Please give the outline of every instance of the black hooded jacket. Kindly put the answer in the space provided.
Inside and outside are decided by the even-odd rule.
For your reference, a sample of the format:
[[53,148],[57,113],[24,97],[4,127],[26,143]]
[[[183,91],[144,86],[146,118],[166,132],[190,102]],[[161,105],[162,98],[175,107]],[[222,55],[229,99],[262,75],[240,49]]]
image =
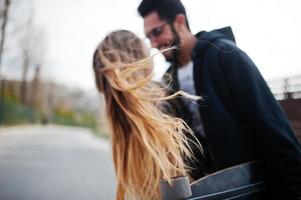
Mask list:
[[[230,27],[209,32],[201,32],[196,35],[198,41],[193,50],[192,59],[194,66],[194,83],[197,95],[202,96],[204,100],[199,101],[199,110],[202,120],[206,136],[206,148],[209,153],[213,166],[212,170],[218,170],[248,161],[257,160],[263,160],[265,163],[267,175],[271,180],[272,186],[275,190],[279,199],[296,199],[297,196],[301,197],[301,150],[300,145],[294,134],[287,118],[280,107],[257,68],[248,55],[237,47]],[[174,80],[171,85],[174,91],[179,89],[176,66],[172,65],[166,73],[171,74]],[[185,109],[179,99],[177,107],[177,115],[185,120],[189,123],[189,117],[185,113]]]

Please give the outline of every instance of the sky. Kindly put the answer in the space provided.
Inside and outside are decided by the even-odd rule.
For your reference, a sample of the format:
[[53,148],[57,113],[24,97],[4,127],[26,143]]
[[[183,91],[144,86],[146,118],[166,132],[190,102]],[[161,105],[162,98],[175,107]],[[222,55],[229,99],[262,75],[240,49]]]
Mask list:
[[[46,49],[43,72],[45,77],[58,83],[87,90],[95,89],[92,67],[92,55],[99,42],[110,32],[117,29],[126,29],[132,31],[144,40],[143,23],[136,10],[141,0],[34,0],[35,12],[34,20],[37,25],[44,29],[46,41]],[[236,38],[237,45],[249,55],[267,80],[271,80],[291,76],[301,75],[301,57],[299,48],[301,47],[301,20],[300,4],[297,0],[282,1],[278,0],[229,0],[225,1],[217,0],[182,0],[186,10],[191,29],[193,33],[203,30],[208,31],[226,26],[231,26]],[[157,56],[155,64],[155,72],[158,78],[163,73],[167,66],[162,57]]]

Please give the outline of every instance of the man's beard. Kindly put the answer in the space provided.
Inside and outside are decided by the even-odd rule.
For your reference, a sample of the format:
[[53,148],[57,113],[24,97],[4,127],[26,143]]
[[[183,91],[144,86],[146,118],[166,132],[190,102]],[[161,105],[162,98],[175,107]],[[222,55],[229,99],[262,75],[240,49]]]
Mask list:
[[162,48],[162,49],[166,48],[171,47],[172,49],[164,53],[163,52],[163,56],[164,56],[166,61],[172,63],[177,61],[180,50],[180,40],[178,36],[177,36],[169,43],[170,44],[165,46],[167,47]]
[[170,56],[166,57],[165,58],[166,61],[171,63],[178,62],[178,57],[180,53],[180,44],[179,46],[177,41],[173,42],[171,46],[174,47],[176,47],[172,49],[171,52]]
[[170,55],[168,56],[164,56],[167,62],[173,63],[177,64],[179,62],[178,58],[179,60],[179,56],[181,45],[181,41],[180,37],[175,28],[173,25],[174,24],[170,24],[171,29],[173,34],[173,39],[170,43],[170,47],[174,47],[171,51]]

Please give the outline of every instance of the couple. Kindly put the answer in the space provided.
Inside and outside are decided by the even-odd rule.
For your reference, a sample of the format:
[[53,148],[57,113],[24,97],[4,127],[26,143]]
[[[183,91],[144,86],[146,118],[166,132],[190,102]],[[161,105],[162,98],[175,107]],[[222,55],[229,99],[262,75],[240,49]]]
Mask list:
[[[166,59],[171,65],[164,77],[166,86],[152,82],[152,61],[148,51],[143,42],[134,34],[125,30],[119,30],[111,33],[102,41],[94,53],[93,64],[97,88],[105,96],[106,108],[106,113],[110,123],[113,156],[117,180],[117,199],[160,199],[159,180],[163,178],[169,180],[173,177],[187,174],[192,180],[196,180],[206,175],[222,169],[242,163],[255,160],[261,160],[265,163],[266,175],[270,181],[272,190],[269,199],[296,199],[301,198],[301,148],[287,119],[252,60],[236,46],[230,27],[210,32],[204,31],[194,35],[190,32],[185,10],[180,0],[143,0],[138,8],[138,12],[144,20],[144,30],[153,47],[162,51]],[[201,101],[197,96],[202,96]]]

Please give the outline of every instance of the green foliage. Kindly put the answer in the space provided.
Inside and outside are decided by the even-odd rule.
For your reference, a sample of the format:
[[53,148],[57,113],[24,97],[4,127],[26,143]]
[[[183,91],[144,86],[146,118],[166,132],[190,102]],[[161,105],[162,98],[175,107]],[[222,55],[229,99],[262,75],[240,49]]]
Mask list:
[[37,113],[35,110],[29,107],[23,105],[19,102],[15,100],[9,99],[5,99],[0,102],[1,109],[1,119],[0,123],[6,125],[11,125],[22,124],[33,123],[34,121],[34,117],[38,114],[38,115],[41,113]]
[[99,133],[97,125],[97,119],[93,114],[85,112],[82,113],[73,111],[64,112],[62,111],[55,111],[50,119],[47,118],[45,113],[41,111],[28,106],[23,105],[22,103],[14,98],[6,98],[0,102],[0,125],[17,125],[21,124],[40,123],[51,123],[63,125],[78,126],[90,128],[97,134]]
[[95,116],[94,116],[90,113],[82,113],[71,111],[67,112],[57,111],[53,113],[52,120],[53,123],[58,124],[74,126],[79,126],[91,128],[95,131],[97,131],[97,122]]
[[102,129],[98,127],[98,119],[95,114],[85,111],[78,111],[78,109],[71,106],[70,107],[66,104],[60,103],[48,105],[40,95],[40,100],[39,102],[36,95],[34,100],[34,98],[28,97],[27,101],[21,101],[20,93],[21,83],[17,81],[10,80],[4,81],[2,80],[1,84],[0,93],[0,125],[9,126],[15,125],[26,124],[40,123],[45,124],[50,123],[63,125],[76,126],[86,127],[92,129],[96,135],[101,136],[108,134],[103,133]]

